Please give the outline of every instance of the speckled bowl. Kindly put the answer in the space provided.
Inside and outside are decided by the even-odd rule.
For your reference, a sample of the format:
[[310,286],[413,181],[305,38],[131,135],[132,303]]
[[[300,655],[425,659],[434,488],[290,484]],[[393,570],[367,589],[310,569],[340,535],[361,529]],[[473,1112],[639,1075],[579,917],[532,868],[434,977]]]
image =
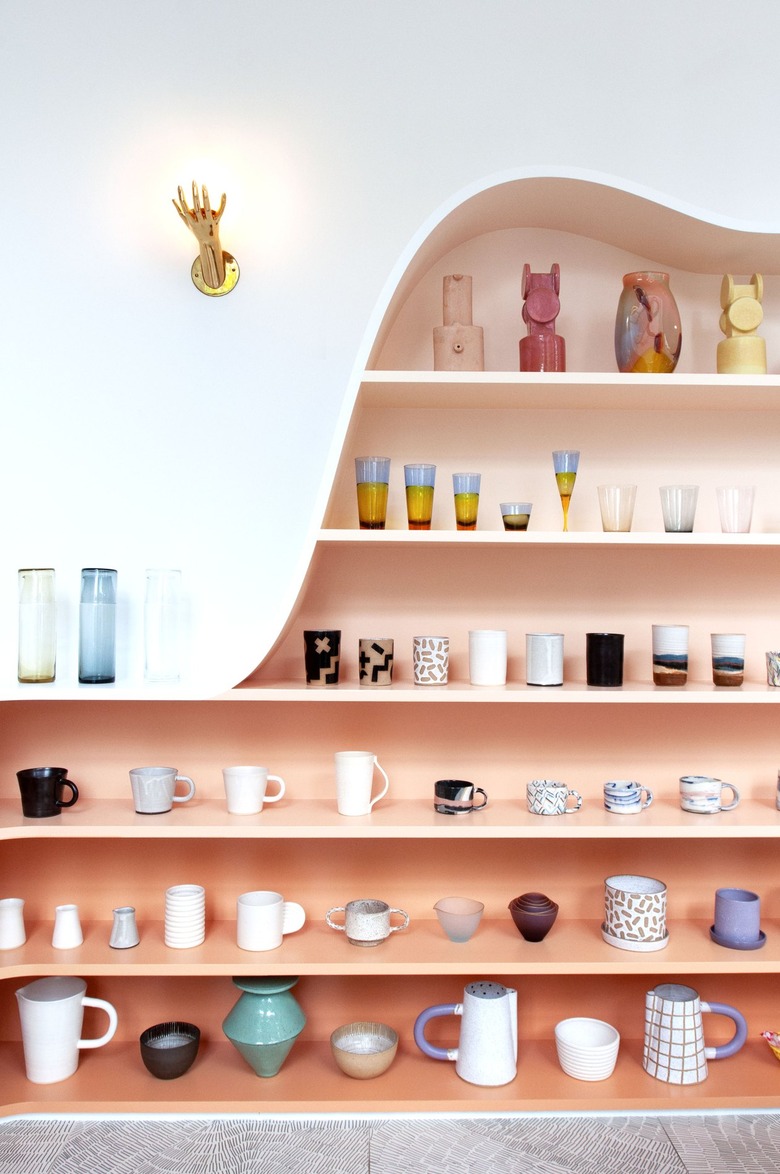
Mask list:
[[346,1075],[358,1079],[369,1079],[379,1076],[389,1068],[395,1057],[398,1044],[398,1036],[394,1029],[382,1023],[367,1021],[356,1021],[337,1028],[331,1035],[330,1040],[332,1052],[337,1065]]
[[170,1021],[155,1025],[145,1030],[140,1037],[140,1049],[143,1062],[151,1074],[160,1079],[174,1079],[184,1074],[192,1065],[197,1055],[200,1041],[200,1029],[193,1024],[180,1021]]

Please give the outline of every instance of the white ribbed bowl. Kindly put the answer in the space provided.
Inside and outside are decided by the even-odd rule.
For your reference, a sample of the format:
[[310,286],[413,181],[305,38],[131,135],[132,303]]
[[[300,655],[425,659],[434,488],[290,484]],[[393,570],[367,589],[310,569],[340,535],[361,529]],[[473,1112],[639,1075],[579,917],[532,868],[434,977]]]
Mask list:
[[555,1028],[556,1048],[560,1065],[564,1072],[572,1078],[589,1081],[597,1081],[609,1078],[614,1070],[620,1045],[620,1036],[616,1029],[604,1021],[583,1017],[575,1017],[559,1022]]

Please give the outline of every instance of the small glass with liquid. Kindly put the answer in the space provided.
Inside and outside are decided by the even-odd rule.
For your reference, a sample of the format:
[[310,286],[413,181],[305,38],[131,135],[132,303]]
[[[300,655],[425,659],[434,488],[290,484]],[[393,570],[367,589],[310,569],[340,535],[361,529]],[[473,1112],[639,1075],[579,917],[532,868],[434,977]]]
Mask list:
[[430,530],[432,517],[436,468],[435,464],[414,463],[404,465],[407,513],[409,530]]
[[372,456],[355,458],[359,529],[384,529],[386,521],[390,465],[390,458]]
[[456,526],[456,530],[476,530],[481,480],[481,473],[453,473],[453,484]]

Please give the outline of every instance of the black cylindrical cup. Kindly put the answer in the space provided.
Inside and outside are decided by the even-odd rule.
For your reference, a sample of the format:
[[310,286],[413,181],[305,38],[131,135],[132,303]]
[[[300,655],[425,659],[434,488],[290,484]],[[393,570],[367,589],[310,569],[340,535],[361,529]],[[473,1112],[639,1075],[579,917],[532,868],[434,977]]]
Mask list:
[[[23,816],[34,818],[44,818],[58,815],[61,808],[73,806],[78,798],[77,785],[67,778],[67,768],[51,767],[25,769],[17,772]],[[62,798],[63,788],[69,788],[72,794],[68,800]]]
[[304,651],[307,685],[324,686],[338,685],[339,680],[340,652],[341,630],[304,630]]
[[586,662],[587,682],[588,686],[611,687],[623,686],[624,634],[612,633],[586,633]]
[[[438,780],[434,786],[434,807],[437,812],[447,814],[457,814],[466,813],[483,808],[487,804],[488,798],[487,793],[481,788],[465,780]],[[485,797],[482,802],[475,804],[473,799],[477,793]]]

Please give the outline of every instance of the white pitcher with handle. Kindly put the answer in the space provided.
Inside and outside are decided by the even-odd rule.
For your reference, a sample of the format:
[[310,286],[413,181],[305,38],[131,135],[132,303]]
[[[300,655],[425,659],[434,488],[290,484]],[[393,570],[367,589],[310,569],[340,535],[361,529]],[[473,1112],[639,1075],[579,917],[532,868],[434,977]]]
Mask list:
[[[434,1005],[421,1012],[415,1023],[414,1031],[415,1041],[423,1053],[435,1059],[455,1061],[455,1071],[464,1081],[481,1086],[499,1086],[511,1082],[517,1074],[518,1034],[517,1029],[517,990],[490,981],[477,981],[466,985],[463,1003]],[[459,1044],[456,1049],[446,1049],[434,1046],[426,1039],[424,1029],[430,1019],[453,1014],[462,1017]]]
[[[39,979],[16,991],[21,1023],[24,1055],[27,1079],[36,1084],[52,1084],[66,1079],[77,1070],[80,1049],[101,1047],[112,1039],[117,1027],[117,1012],[111,1004],[103,1000],[85,996],[86,980],[77,977],[59,976]],[[99,1008],[108,1015],[109,1025],[103,1036],[90,1039],[80,1039],[85,1006]]]
[[[704,1002],[693,988],[680,984],[666,982],[647,992],[643,1062],[644,1069],[657,1079],[673,1084],[691,1084],[703,1081],[708,1075],[707,1060],[727,1058],[740,1050],[747,1040],[747,1024],[741,1013],[730,1005],[712,1002]],[[717,1047],[705,1046],[702,1015],[706,1012],[721,1014],[733,1020],[736,1029],[732,1039],[725,1044]]]

